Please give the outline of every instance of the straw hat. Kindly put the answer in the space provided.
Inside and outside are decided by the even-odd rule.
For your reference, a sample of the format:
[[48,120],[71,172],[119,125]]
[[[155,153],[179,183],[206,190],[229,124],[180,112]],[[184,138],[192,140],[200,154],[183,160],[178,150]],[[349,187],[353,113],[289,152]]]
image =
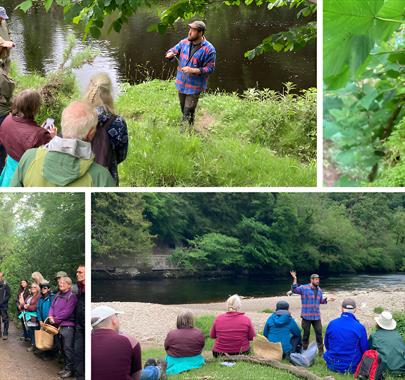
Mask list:
[[380,327],[385,330],[394,330],[396,327],[396,322],[393,318],[391,313],[387,311],[383,311],[379,316],[374,318],[379,327]]
[[274,360],[281,361],[283,353],[282,346],[280,342],[274,343],[270,342],[267,338],[261,335],[257,335],[253,341],[253,352],[256,357],[267,360]]

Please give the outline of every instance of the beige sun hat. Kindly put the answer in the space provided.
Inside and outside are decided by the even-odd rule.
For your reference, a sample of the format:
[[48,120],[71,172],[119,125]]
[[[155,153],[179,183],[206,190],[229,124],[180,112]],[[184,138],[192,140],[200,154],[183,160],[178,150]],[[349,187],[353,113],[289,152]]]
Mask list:
[[374,318],[379,327],[380,327],[385,330],[394,330],[396,327],[396,322],[393,318],[392,314],[391,313],[387,311],[383,311],[379,316]]

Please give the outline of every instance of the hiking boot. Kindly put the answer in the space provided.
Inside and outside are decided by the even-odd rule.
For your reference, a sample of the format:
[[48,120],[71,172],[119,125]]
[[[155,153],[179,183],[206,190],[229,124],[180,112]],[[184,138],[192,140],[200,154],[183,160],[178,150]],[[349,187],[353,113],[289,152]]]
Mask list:
[[29,352],[33,352],[34,350],[34,346],[29,346],[31,347],[28,347],[26,351]]
[[8,338],[8,335],[3,335],[2,339],[5,340],[9,339]]
[[69,370],[64,371],[62,374],[59,375],[61,379],[62,378],[66,378],[73,377],[73,372]]
[[321,357],[322,357],[324,353],[324,348],[322,347],[324,346],[318,348],[318,356]]

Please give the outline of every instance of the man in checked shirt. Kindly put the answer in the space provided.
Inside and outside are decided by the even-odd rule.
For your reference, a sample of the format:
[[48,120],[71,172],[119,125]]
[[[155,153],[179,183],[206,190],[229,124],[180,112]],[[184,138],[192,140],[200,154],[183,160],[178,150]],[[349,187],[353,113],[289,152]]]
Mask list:
[[208,76],[215,71],[216,53],[214,46],[205,38],[206,26],[204,22],[200,21],[194,21],[188,25],[189,28],[188,37],[182,40],[166,53],[166,59],[172,60],[176,58],[178,62],[176,81],[176,87],[179,94],[179,99],[184,122],[188,123],[191,129],[194,122],[195,112],[200,94],[207,89]]
[[328,299],[323,296],[323,292],[319,286],[320,279],[318,274],[312,274],[310,278],[310,283],[305,285],[299,285],[297,282],[297,276],[295,271],[291,271],[290,273],[293,279],[292,290],[293,293],[301,295],[302,310],[301,312],[303,335],[303,349],[305,350],[308,348],[311,324],[313,326],[315,333],[320,357],[324,351],[322,331],[322,326],[320,312],[320,304],[326,304]]

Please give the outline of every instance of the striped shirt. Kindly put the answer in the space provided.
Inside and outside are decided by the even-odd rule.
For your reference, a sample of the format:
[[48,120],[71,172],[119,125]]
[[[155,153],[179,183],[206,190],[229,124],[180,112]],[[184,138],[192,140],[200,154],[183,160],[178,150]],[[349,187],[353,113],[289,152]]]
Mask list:
[[320,311],[320,304],[327,304],[327,299],[323,297],[323,292],[319,286],[316,296],[315,293],[315,287],[310,284],[304,285],[293,284],[292,289],[293,293],[301,295],[302,309],[301,313],[301,317],[306,320],[321,320]]
[[[191,42],[186,39],[182,40],[175,46],[168,51],[179,56],[179,65],[177,69],[176,83],[176,87],[179,92],[185,94],[198,94],[206,90],[208,81],[208,76],[215,70],[216,52],[214,46],[204,38],[200,48],[190,57],[189,56]],[[190,74],[184,73],[180,70],[186,66],[200,69],[200,74]]]

